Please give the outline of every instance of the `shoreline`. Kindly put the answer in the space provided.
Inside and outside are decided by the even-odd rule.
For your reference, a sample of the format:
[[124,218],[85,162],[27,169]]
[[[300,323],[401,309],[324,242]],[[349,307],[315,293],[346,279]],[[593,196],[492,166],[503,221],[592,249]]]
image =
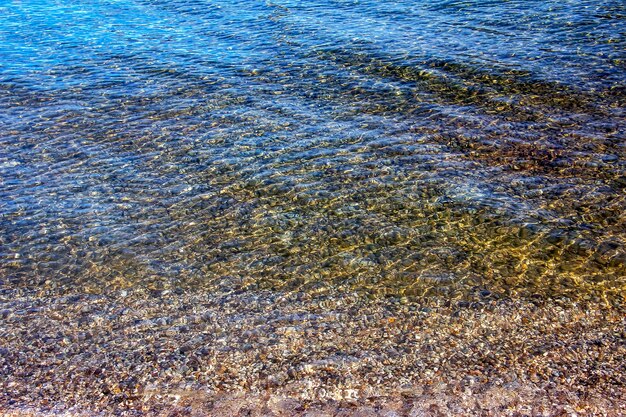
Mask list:
[[336,294],[329,296],[264,291],[216,294],[199,292],[127,290],[98,295],[74,295],[45,299],[29,296],[2,301],[0,414],[8,416],[83,415],[284,415],[288,416],[359,415],[626,415],[626,317],[622,311],[599,304],[583,304],[561,300],[486,300],[470,303],[450,303],[432,298],[426,306],[395,298],[369,300],[357,294]]

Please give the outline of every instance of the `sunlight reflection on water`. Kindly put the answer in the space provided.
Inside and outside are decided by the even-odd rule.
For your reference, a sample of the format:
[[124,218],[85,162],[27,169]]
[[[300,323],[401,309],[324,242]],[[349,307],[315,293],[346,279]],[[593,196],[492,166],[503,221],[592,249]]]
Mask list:
[[259,288],[356,290],[375,294],[444,295],[454,298],[483,287],[497,293],[593,295],[619,299],[626,278],[624,120],[624,5],[618,1],[572,2],[413,2],[339,1],[291,2],[73,1],[62,3],[45,0],[0,5],[0,274],[4,289],[88,290],[143,285],[158,288],[187,285],[211,289],[230,284],[233,290]]

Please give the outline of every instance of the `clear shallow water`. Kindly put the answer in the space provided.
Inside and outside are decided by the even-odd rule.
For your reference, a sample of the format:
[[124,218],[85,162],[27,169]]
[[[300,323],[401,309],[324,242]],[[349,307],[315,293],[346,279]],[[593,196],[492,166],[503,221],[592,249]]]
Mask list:
[[414,296],[437,294],[453,297],[484,289],[497,293],[599,296],[619,300],[626,281],[626,187],[625,134],[626,6],[620,1],[379,2],[375,1],[256,2],[160,1],[44,1],[0,1],[0,280],[5,290],[96,291],[139,285],[157,289],[186,286],[226,290],[264,288],[345,291]]

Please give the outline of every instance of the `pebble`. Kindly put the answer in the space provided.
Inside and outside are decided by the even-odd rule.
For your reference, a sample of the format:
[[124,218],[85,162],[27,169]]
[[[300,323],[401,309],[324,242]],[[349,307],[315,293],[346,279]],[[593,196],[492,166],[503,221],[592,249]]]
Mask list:
[[[617,402],[610,377],[624,383],[619,336],[624,334],[624,315],[590,304],[582,306],[561,301],[558,305],[543,296],[539,304],[501,299],[486,311],[478,301],[431,300],[429,305],[417,305],[409,298],[367,298],[326,294],[318,298],[257,292],[229,294],[207,298],[206,294],[184,291],[182,295],[171,294],[157,302],[150,295],[107,299],[107,304],[98,304],[98,299],[80,298],[77,308],[52,309],[40,308],[36,314],[18,316],[14,313],[32,308],[33,300],[15,300],[3,306],[2,314],[15,317],[10,327],[4,326],[4,346],[0,347],[0,362],[8,356],[20,369],[0,366],[4,381],[15,381],[10,392],[0,392],[0,407],[10,407],[10,401],[28,407],[72,403],[75,409],[92,410],[89,414],[121,415],[123,410],[146,416],[159,415],[173,407],[184,407],[186,414],[211,415],[237,415],[238,411],[215,411],[238,403],[250,410],[263,410],[286,399],[292,406],[286,415],[301,416],[313,410],[339,416],[343,410],[392,416],[403,410],[428,410],[419,406],[436,400],[445,416],[463,410],[464,414],[498,415],[504,406],[523,414],[527,404],[542,402],[547,390],[587,392],[587,400],[561,399],[561,405],[599,407],[593,398]],[[85,316],[104,317],[118,311],[116,322],[79,320]],[[71,374],[71,382],[49,384],[50,370],[61,377]],[[492,297],[491,290],[477,289],[481,298]],[[595,379],[594,385],[583,384],[591,374]],[[457,382],[467,380],[466,388],[456,388]],[[558,345],[550,341],[553,334],[559,334]],[[595,345],[580,343],[586,340],[603,341]],[[52,313],[61,316],[59,320],[49,320]],[[507,385],[513,373],[515,385]],[[191,320],[196,315],[204,320]]]

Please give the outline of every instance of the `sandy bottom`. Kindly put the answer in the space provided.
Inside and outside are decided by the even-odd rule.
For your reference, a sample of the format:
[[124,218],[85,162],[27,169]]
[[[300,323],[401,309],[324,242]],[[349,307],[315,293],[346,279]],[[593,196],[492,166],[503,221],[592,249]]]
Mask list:
[[0,304],[0,415],[13,416],[189,416],[427,416],[472,415],[497,416],[626,415],[626,315],[618,308],[560,300],[503,300],[484,293],[471,302],[455,303],[434,299],[419,305],[400,298],[370,299],[355,294],[313,295],[301,293],[256,292],[213,294],[185,291],[151,291],[136,289],[95,295],[81,294],[60,296],[24,295],[4,299]]

